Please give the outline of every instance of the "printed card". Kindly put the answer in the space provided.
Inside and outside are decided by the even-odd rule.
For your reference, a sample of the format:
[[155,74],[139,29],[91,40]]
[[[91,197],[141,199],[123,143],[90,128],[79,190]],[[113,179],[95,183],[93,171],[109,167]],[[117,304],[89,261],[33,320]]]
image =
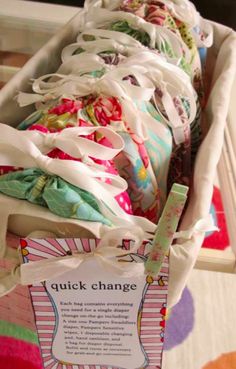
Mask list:
[[[30,286],[30,292],[32,300],[44,367],[46,369],[160,369],[161,365],[164,333],[168,280],[168,259],[166,259],[157,278],[153,278],[144,274],[133,277],[121,277],[114,273],[94,257],[88,257],[78,268],[68,271],[53,279]],[[41,260],[66,256],[79,252],[91,254],[98,244],[100,240],[90,239],[22,239],[21,244],[23,258],[25,263],[31,263]],[[136,254],[127,254],[123,261],[127,263],[143,263],[147,260],[148,245],[143,245]],[[129,241],[123,241],[123,249],[129,250]]]

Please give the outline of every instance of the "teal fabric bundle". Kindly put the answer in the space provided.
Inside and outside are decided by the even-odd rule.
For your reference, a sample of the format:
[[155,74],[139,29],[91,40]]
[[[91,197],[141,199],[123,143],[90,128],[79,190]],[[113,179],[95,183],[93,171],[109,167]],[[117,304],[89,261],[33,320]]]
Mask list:
[[81,220],[85,220],[99,222],[111,226],[111,222],[103,216],[99,210],[99,207],[94,196],[90,193],[70,184],[59,177],[47,174],[39,169],[37,168],[34,168],[10,173],[0,176],[0,192],[6,195],[20,199],[29,201],[29,202],[49,208],[53,213],[66,218],[76,218]]

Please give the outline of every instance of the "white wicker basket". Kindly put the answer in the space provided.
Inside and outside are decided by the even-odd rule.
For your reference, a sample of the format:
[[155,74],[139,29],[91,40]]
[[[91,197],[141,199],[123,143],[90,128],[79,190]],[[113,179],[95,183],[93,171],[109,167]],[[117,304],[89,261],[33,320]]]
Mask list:
[[[228,110],[231,90],[236,68],[236,35],[232,30],[216,23],[212,23],[214,34],[214,44],[208,52],[207,67],[207,73],[208,89],[210,93],[206,109],[203,114],[207,133],[197,155],[194,176],[194,182],[187,209],[181,224],[181,229],[186,229],[197,220],[208,215],[210,207],[216,168],[221,154],[224,137],[224,132]],[[31,112],[31,108],[19,108],[14,98],[17,91],[30,91],[29,79],[38,77],[42,75],[56,71],[61,61],[60,56],[62,48],[67,44],[75,41],[80,20],[79,12],[70,22],[47,43],[11,80],[0,92],[0,122],[15,126]],[[174,305],[178,300],[185,285],[189,275],[196,262],[203,239],[205,234],[193,234],[191,239],[172,246],[170,254],[169,306]],[[46,213],[32,205],[32,216],[23,217],[23,208],[9,218],[8,226],[9,230],[24,237],[33,230],[37,229],[39,218],[40,220],[40,230],[54,231],[62,221],[56,216],[50,214],[50,223],[41,221]],[[79,236],[81,229],[77,228],[76,221],[63,221],[63,225],[70,224],[68,236]],[[0,196],[0,207],[6,200],[6,196]]]

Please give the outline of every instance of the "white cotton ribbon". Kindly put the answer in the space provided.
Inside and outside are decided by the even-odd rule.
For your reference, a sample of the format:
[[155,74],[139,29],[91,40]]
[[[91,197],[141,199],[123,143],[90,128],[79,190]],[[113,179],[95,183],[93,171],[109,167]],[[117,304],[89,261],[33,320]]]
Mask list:
[[[15,166],[21,168],[38,168],[47,173],[58,176],[70,183],[82,189],[90,192],[97,198],[102,198],[106,193],[116,196],[127,189],[127,185],[126,181],[117,175],[111,174],[97,169],[79,161],[69,160],[53,159],[41,153],[35,143],[30,140],[29,135],[24,135],[25,131],[19,131],[7,125],[1,124],[0,127],[1,131],[0,144],[0,165]],[[105,179],[109,179],[111,183],[105,183]],[[103,195],[99,195],[99,191],[103,192]],[[68,144],[63,143],[65,148],[66,148]],[[103,199],[106,203],[106,198]]]
[[80,48],[84,50],[85,53],[90,53],[90,55],[93,53],[97,54],[113,50],[118,53],[127,56],[132,55],[139,52],[143,49],[147,49],[143,46],[135,46],[123,45],[125,44],[119,42],[112,39],[99,39],[95,41],[83,41],[74,43],[67,46],[62,50],[62,59],[63,63],[68,62],[66,61],[71,60],[72,57],[78,56],[76,55],[72,55],[74,54],[76,50]]
[[185,23],[192,27],[196,26],[199,22],[199,20],[200,16],[193,3],[188,0],[162,0],[162,4],[163,2],[167,7],[171,13],[172,16]]
[[[91,94],[110,96],[114,96],[120,99],[121,106],[125,112],[125,120],[128,122],[135,122],[135,131],[142,139],[146,139],[146,133],[145,128],[138,116],[138,109],[134,109],[134,103],[132,102],[135,100],[150,101],[154,95],[155,87],[149,78],[144,75],[147,71],[144,66],[133,66],[132,70],[121,66],[109,71],[99,78],[92,77],[88,75],[84,76],[70,74],[66,75],[57,73],[53,74],[48,74],[37,79],[33,83],[32,88],[36,94],[19,93],[17,99],[20,106],[25,106],[37,102],[47,101],[53,98],[58,98],[64,95],[68,97],[82,97]],[[123,79],[129,75],[132,74],[140,84],[140,86],[133,85],[128,81]],[[127,105],[128,104],[133,107],[132,109],[126,109]],[[101,65],[103,65],[104,61],[101,61]],[[49,78],[50,80],[46,82]]]
[[[88,73],[91,73],[91,71],[96,71],[101,69],[101,60],[99,56],[97,56],[95,52],[91,50],[89,57],[84,53],[83,53],[76,55],[71,55],[71,59],[74,60],[73,66],[74,68],[75,69],[71,70],[71,66],[69,63],[67,68],[67,66],[66,59],[56,72],[59,74],[71,74],[69,73],[81,75]],[[79,59],[76,63],[76,60],[79,56]],[[63,51],[62,53],[62,61],[63,59]],[[67,45],[70,46],[72,45]]]
[[142,87],[133,85],[128,81],[122,80],[131,74],[130,69],[124,68],[117,68],[107,73],[100,78],[96,78],[89,75],[66,75],[57,73],[44,75],[33,81],[32,89],[37,94],[29,94],[20,92],[17,98],[18,102],[21,107],[31,104],[38,101],[46,101],[53,98],[59,98],[65,94],[71,96],[82,97],[91,94],[102,94],[108,96],[116,96],[116,97],[130,100],[133,99],[149,101],[153,95],[154,91],[154,87],[149,79],[143,77],[143,73],[145,73],[145,67],[134,66],[132,69],[132,75],[138,79],[142,79],[143,83]]
[[[212,46],[213,42],[213,28],[210,22],[201,17],[200,18],[199,23],[197,28],[199,28],[200,33],[196,31],[198,30],[192,29],[192,36],[194,37],[197,47],[199,48],[203,47],[204,48],[208,48]],[[203,37],[201,37],[201,33],[203,33]]]
[[[37,130],[19,131],[32,142],[36,145],[43,154],[46,154],[54,148],[57,148],[61,150],[72,157],[81,159],[84,163],[84,160],[92,166],[94,161],[88,157],[103,160],[112,160],[124,147],[124,142],[121,136],[108,127],[100,127],[82,127],[68,128],[56,133],[45,133]],[[103,137],[108,139],[112,147],[108,147],[88,139],[85,137],[94,133],[100,133]],[[0,124],[0,129],[2,129],[2,124]]]
[[[144,262],[122,262],[122,258],[132,253],[136,253],[138,249],[142,244],[145,239],[145,234],[141,228],[137,226],[133,226],[132,228],[123,227],[107,231],[103,236],[98,245],[95,249],[88,253],[80,252],[75,252],[68,256],[59,257],[21,264],[18,263],[10,272],[6,271],[0,271],[0,297],[4,296],[15,288],[18,284],[25,285],[29,285],[46,281],[60,276],[70,271],[75,271],[83,263],[92,258],[97,260],[106,269],[111,273],[119,277],[128,278],[143,276],[144,274]],[[127,250],[121,248],[122,242],[124,240],[131,240],[129,249]],[[33,238],[33,236],[28,237]]]
[[106,41],[105,40],[109,39],[118,42],[124,46],[131,47],[135,47],[146,48],[139,41],[135,39],[131,36],[127,34],[122,32],[109,30],[94,28],[88,28],[90,29],[86,29],[86,31],[81,30],[83,31],[77,36],[77,41],[78,43],[83,42],[90,43],[94,41],[85,41],[84,38],[86,35],[93,36],[94,39],[95,37],[95,41],[102,40]]
[[[155,87],[160,89],[162,94],[160,98],[167,115],[168,119],[165,118],[160,111],[155,96],[154,100],[157,110],[159,111],[163,118],[172,129],[175,142],[179,144],[185,141],[185,125],[190,125],[195,118],[197,109],[196,104],[196,94],[190,80],[188,75],[178,67],[168,63],[160,57],[149,51],[144,50],[122,61],[122,65],[132,67],[132,65],[145,65],[147,70],[146,76],[150,78]],[[188,100],[190,108],[190,114],[185,124],[182,122],[173,100],[175,96],[182,96]]]
[[215,226],[214,220],[211,214],[210,214],[204,218],[200,219],[193,224],[188,230],[183,230],[175,233],[174,238],[175,239],[182,239],[180,238],[187,239],[191,239],[194,234],[199,233],[204,233],[208,232],[219,231],[219,227]]
[[[127,229],[120,229],[107,232],[101,240],[96,248],[90,252],[74,252],[69,256],[58,257],[22,264],[20,268],[20,280],[22,285],[27,285],[41,282],[53,279],[70,271],[78,269],[81,264],[92,258],[101,263],[103,268],[120,277],[127,278],[137,277],[143,275],[144,275],[144,263],[134,263],[122,262],[122,257],[128,254],[137,252],[138,249],[144,240],[144,233],[140,228],[136,227],[131,231]],[[120,248],[123,239],[131,239],[131,246],[129,250]]]
[[[0,165],[13,166],[21,168],[38,168],[51,175],[59,176],[71,184],[91,193],[96,198],[102,214],[110,220],[114,226],[123,226],[129,224],[136,224],[142,227],[147,232],[154,232],[156,225],[144,218],[133,216],[126,213],[118,204],[114,197],[127,190],[127,184],[125,180],[119,176],[108,173],[87,163],[71,160],[52,159],[41,153],[37,146],[19,131],[7,125],[1,124],[0,149]],[[104,182],[109,179],[108,183]]]
[[[145,77],[149,78],[155,87],[160,89],[162,94],[160,98],[166,113],[167,119],[162,113],[159,108],[155,95],[153,96],[156,107],[164,120],[172,129],[175,142],[179,144],[185,141],[185,125],[190,125],[195,118],[197,109],[196,104],[196,93],[191,83],[190,77],[178,67],[165,61],[163,57],[153,52],[146,49],[141,49],[132,47],[132,52],[130,48],[130,53],[133,54],[120,62],[119,67],[130,69],[135,65],[141,67],[145,65],[144,75],[137,75],[137,79],[141,87],[145,85]],[[130,102],[122,102],[123,111],[125,112],[127,120],[132,126],[133,131],[143,135],[143,133],[140,129],[139,117],[133,110],[132,117],[128,116],[134,108]],[[182,96],[189,102],[190,110],[189,108],[190,114],[185,123],[183,123],[178,113],[178,109],[175,105],[173,100],[175,96]],[[66,67],[70,72],[76,70],[77,66],[86,61],[86,56],[89,60],[91,54],[85,52],[83,53],[69,58],[65,61]],[[107,41],[110,41],[108,45],[116,51],[119,50],[119,43],[112,40],[98,40],[98,47],[103,48]],[[100,67],[109,72],[111,66],[104,64],[104,60],[100,58]],[[99,59],[97,59],[97,63],[99,64]],[[94,42],[87,42],[88,44]]]
[[98,7],[102,8],[102,7],[106,8],[110,10],[115,10],[120,7],[121,3],[121,0],[85,0],[84,5],[85,10],[87,11],[92,7]]
[[173,49],[175,56],[174,58],[181,59],[184,55],[187,62],[191,62],[191,55],[190,51],[187,46],[180,37],[179,37],[167,28],[160,26],[147,22],[143,19],[133,14],[126,12],[121,11],[117,11],[113,12],[106,9],[96,8],[96,7],[90,9],[85,15],[85,19],[83,25],[80,30],[86,34],[87,29],[94,28],[105,28],[117,21],[127,21],[133,28],[145,31],[149,35],[150,39],[150,48],[156,48],[156,44],[161,51],[164,42],[170,44]]

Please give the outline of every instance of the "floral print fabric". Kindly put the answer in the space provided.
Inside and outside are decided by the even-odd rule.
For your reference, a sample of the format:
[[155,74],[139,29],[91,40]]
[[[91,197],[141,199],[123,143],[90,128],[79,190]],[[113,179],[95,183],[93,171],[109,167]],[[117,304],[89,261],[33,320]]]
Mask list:
[[[100,213],[94,197],[79,188],[75,195],[75,187],[66,182],[61,179],[53,179],[49,176],[42,187],[42,192],[38,196],[33,198],[29,193],[35,192],[35,185],[37,188],[37,183],[42,182],[43,174],[36,170],[32,173],[27,170],[20,170],[17,168],[4,166],[0,168],[2,176],[0,176],[1,181],[0,192],[19,198],[26,199],[31,202],[46,206],[53,212],[64,217],[76,217],[81,220],[100,221],[105,224],[111,225],[109,221],[103,217]],[[69,129],[74,126],[88,126],[93,124],[83,119],[77,119],[78,112],[85,104],[81,101],[75,101],[68,99],[62,99],[61,103],[39,114],[35,114],[35,120],[32,115],[19,126],[22,127],[28,127],[29,130],[37,130],[46,133],[55,132],[59,132],[64,129]],[[115,107],[119,108],[118,104],[115,105],[111,98],[110,107],[114,108],[110,112],[108,118],[108,109],[103,110],[96,107],[96,113],[100,118],[102,123],[105,127],[107,119],[116,119]],[[133,214],[131,202],[127,192],[123,192],[115,197],[121,208],[128,214]],[[112,160],[100,160],[92,157],[95,164],[102,165],[104,169],[107,173],[118,175],[118,172]],[[67,154],[56,148],[48,152],[48,156],[55,159],[68,160],[76,160],[81,161],[81,159],[72,158]],[[94,133],[85,138],[99,143],[105,146],[111,147],[109,140]],[[21,187],[20,183],[28,182],[30,177],[32,180],[32,187],[29,191],[28,187],[21,193],[19,190]],[[50,201],[48,193],[53,193],[54,200]],[[75,212],[70,211],[69,209],[75,209],[77,205],[80,210]],[[64,208],[60,206],[60,203],[65,204]],[[54,192],[49,189],[54,187]],[[105,180],[109,183],[109,178]],[[15,183],[15,188],[11,184]],[[81,172],[77,175],[83,175]]]
[[[160,210],[159,204],[158,187],[149,156],[145,147],[143,140],[130,130],[129,123],[124,120],[120,103],[115,97],[98,97],[89,102],[84,109],[80,110],[78,117],[80,121],[89,121],[96,125],[110,126],[120,134],[124,141],[124,148],[121,153],[117,155],[114,161],[119,173],[128,183],[128,192],[131,199],[132,207],[135,215],[145,216],[151,221],[156,222],[158,218]],[[150,219],[147,214],[150,208],[154,209],[152,213],[152,218]]]

